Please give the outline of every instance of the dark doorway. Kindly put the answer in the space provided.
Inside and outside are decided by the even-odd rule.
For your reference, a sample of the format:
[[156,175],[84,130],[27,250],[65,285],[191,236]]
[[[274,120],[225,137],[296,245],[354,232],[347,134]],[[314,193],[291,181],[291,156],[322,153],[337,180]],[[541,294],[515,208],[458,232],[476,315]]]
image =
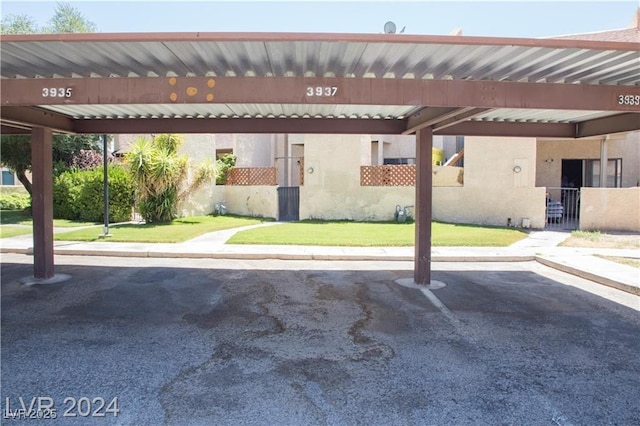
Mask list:
[[278,194],[279,221],[294,221],[299,220],[299,187],[281,187],[277,188]]
[[562,177],[561,183],[561,187],[566,188],[572,187],[579,188],[583,186],[583,160],[573,159],[568,160],[563,158],[562,163],[562,169],[561,173]]

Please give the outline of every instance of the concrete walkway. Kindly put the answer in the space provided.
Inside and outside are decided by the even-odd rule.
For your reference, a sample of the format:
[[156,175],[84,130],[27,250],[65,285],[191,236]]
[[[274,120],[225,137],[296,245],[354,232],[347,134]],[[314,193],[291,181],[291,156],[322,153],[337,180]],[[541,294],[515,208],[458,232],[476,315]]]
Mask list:
[[[224,243],[235,233],[243,230],[266,226],[277,226],[280,222],[269,222],[261,224],[209,233],[182,243],[119,243],[106,241],[90,242],[75,242],[55,241],[54,254],[61,255],[171,258],[260,259],[302,260],[357,260],[414,261],[414,247],[341,247],[307,246],[245,245],[229,245]],[[640,250],[559,247],[560,243],[570,236],[569,232],[534,231],[526,238],[508,247],[432,247],[432,262],[474,262],[537,261],[547,266],[640,296],[640,269],[603,259],[596,256],[613,256],[640,259]],[[0,239],[0,253],[15,253],[32,254],[32,235]]]

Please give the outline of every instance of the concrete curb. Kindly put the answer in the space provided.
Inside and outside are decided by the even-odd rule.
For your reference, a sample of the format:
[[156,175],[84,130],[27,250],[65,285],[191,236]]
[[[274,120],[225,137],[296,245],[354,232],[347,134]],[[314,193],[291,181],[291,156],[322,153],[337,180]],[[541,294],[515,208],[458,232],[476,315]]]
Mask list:
[[[205,252],[183,251],[178,252],[141,250],[95,250],[64,248],[54,248],[54,254],[58,255],[79,256],[132,257],[145,258],[188,258],[199,259],[203,258],[239,260],[308,260],[331,261],[393,261],[414,262],[414,256],[381,254],[351,254],[345,253],[337,254],[291,253],[223,252]],[[523,262],[536,260],[534,255],[506,255],[492,254],[490,255],[432,255],[431,260],[435,262]],[[33,255],[33,248],[1,248],[0,253],[8,253]]]
[[[337,254],[291,253],[245,252],[226,252],[222,251],[214,252],[181,251],[119,250],[112,249],[104,250],[78,249],[58,247],[54,249],[54,255],[154,258],[226,259],[233,260],[304,260],[333,261],[391,261],[414,262],[414,256],[381,254],[353,254],[343,253]],[[430,258],[434,262],[521,262],[536,261],[548,267],[635,295],[640,296],[640,288],[635,286],[578,268],[559,261],[555,261],[546,256],[523,254],[519,255],[504,254],[472,255],[435,255]],[[0,253],[7,253],[33,255],[33,248],[9,248],[1,247]]]
[[561,262],[552,260],[547,257],[539,256],[535,256],[536,261],[544,265],[563,272],[567,273],[610,287],[638,296],[640,296],[640,287],[638,287],[615,280],[574,267]]

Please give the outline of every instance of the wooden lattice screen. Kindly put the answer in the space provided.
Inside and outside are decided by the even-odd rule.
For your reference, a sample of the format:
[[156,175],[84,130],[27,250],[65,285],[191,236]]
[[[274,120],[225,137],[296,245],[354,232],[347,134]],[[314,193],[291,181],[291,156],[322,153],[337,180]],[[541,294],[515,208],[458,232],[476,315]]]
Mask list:
[[228,171],[226,182],[227,185],[262,185],[277,186],[277,169],[274,167],[254,167],[242,168],[234,167]]
[[360,174],[361,186],[415,186],[416,165],[384,165],[382,166],[361,166]]
[[304,157],[301,157],[299,161],[299,170],[300,186],[303,186],[304,184],[304,175],[305,171],[304,166]]

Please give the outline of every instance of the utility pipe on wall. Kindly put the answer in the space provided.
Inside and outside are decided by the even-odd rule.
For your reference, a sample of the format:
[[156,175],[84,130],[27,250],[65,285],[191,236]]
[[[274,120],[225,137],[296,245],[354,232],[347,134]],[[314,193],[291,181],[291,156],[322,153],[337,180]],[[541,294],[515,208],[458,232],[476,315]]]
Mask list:
[[603,188],[607,188],[607,168],[608,162],[607,143],[611,135],[605,135],[601,141],[600,150],[600,164],[599,183],[599,187]]

